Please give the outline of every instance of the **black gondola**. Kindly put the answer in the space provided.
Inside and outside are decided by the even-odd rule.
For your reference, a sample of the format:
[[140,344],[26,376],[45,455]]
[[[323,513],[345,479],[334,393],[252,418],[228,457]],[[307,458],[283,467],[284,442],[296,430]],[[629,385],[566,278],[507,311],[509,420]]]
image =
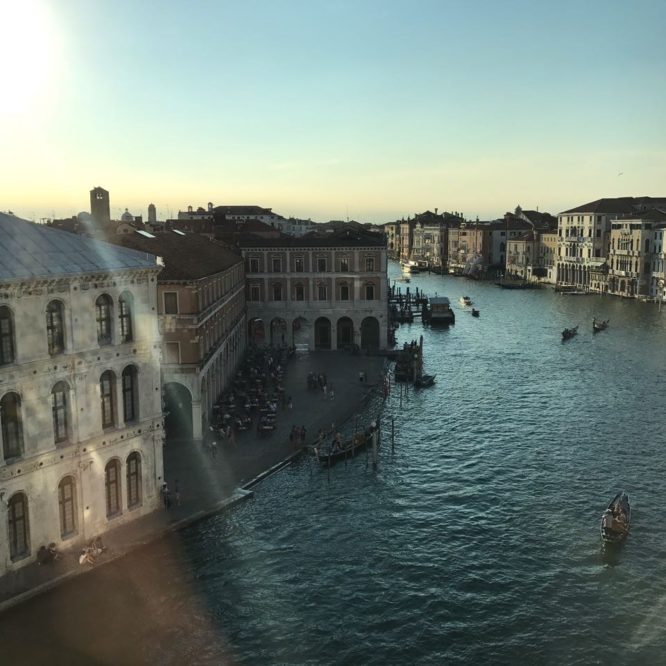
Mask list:
[[595,318],[593,320],[593,333],[597,333],[604,330],[608,327],[609,321],[610,320],[602,320],[600,321]]
[[575,327],[570,329],[569,328],[565,328],[562,333],[562,340],[565,341],[570,339],[577,335],[578,330],[578,326]]
[[629,533],[631,516],[631,511],[627,493],[621,490],[612,500],[602,515],[601,522],[601,536],[604,541],[615,543],[623,541]]
[[355,433],[350,440],[343,442],[337,442],[334,440],[326,444],[314,447],[314,452],[320,464],[324,467],[333,466],[335,463],[348,458],[353,458],[372,444],[372,434],[378,429],[375,421],[364,431]]

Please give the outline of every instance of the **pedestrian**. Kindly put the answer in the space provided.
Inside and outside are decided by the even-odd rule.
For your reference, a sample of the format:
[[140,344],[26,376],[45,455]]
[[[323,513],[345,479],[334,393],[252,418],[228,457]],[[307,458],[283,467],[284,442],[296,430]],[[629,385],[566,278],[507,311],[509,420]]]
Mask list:
[[235,430],[233,429],[231,429],[229,436],[230,441],[231,445],[235,448],[236,446],[236,441]]
[[169,510],[170,506],[170,501],[168,485],[165,481],[162,485],[161,492],[164,506],[165,510]]
[[214,439],[211,443],[211,454],[213,458],[216,458],[217,454],[217,441],[215,440]]
[[306,433],[306,429],[304,425],[302,427],[301,425],[300,433],[301,445],[305,445]]
[[324,397],[326,400],[327,394],[327,386],[325,383],[322,388]]
[[293,401],[291,396],[289,396],[287,400],[287,406],[290,411],[293,407]]
[[179,484],[177,479],[175,480],[174,489],[174,497],[176,505],[176,506],[180,506],[180,497]]
[[329,394],[330,400],[334,400],[335,395],[333,386],[331,383],[329,390]]

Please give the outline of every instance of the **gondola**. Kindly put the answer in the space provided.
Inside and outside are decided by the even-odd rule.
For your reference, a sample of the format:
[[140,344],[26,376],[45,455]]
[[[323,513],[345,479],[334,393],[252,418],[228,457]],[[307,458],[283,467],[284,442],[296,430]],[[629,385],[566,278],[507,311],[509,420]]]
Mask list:
[[562,332],[562,340],[565,341],[570,339],[577,335],[578,330],[578,326],[575,327],[570,329],[569,328],[565,328]]
[[348,458],[353,458],[372,444],[372,436],[377,427],[376,422],[373,421],[370,426],[363,431],[355,433],[349,440],[337,446],[334,441],[314,447],[314,453],[322,467],[328,467],[332,466],[337,462],[344,460]]
[[623,541],[627,537],[630,527],[631,511],[628,496],[625,491],[621,491],[612,500],[602,515],[601,522],[601,533],[602,539],[606,542],[616,543]]
[[602,320],[600,321],[595,318],[593,320],[593,333],[597,333],[604,330],[608,327],[609,321],[610,320]]

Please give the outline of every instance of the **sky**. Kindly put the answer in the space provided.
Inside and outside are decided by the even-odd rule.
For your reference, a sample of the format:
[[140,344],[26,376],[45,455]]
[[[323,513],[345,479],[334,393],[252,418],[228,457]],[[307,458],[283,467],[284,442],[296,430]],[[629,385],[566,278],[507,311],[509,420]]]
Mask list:
[[112,218],[126,210],[146,218],[148,203],[154,203],[162,220],[192,205],[261,205],[282,215],[322,221],[347,218],[379,224],[431,209],[461,212],[469,219],[495,219],[518,205],[554,214],[600,197],[666,195],[666,3],[661,0],[403,0],[113,0],[0,0],[0,209],[31,219],[70,216],[89,209],[89,190],[100,185],[110,192]]

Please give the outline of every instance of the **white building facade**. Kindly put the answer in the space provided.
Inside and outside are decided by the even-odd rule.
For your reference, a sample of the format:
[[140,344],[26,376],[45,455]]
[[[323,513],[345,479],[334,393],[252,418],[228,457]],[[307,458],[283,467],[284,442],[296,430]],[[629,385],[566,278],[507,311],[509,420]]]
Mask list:
[[147,514],[159,506],[163,466],[162,458],[163,428],[160,383],[160,345],[156,308],[158,267],[153,257],[0,214],[0,248],[5,258],[0,273],[0,532],[0,576],[33,561],[40,546],[53,542],[60,548],[82,544],[118,525]]

